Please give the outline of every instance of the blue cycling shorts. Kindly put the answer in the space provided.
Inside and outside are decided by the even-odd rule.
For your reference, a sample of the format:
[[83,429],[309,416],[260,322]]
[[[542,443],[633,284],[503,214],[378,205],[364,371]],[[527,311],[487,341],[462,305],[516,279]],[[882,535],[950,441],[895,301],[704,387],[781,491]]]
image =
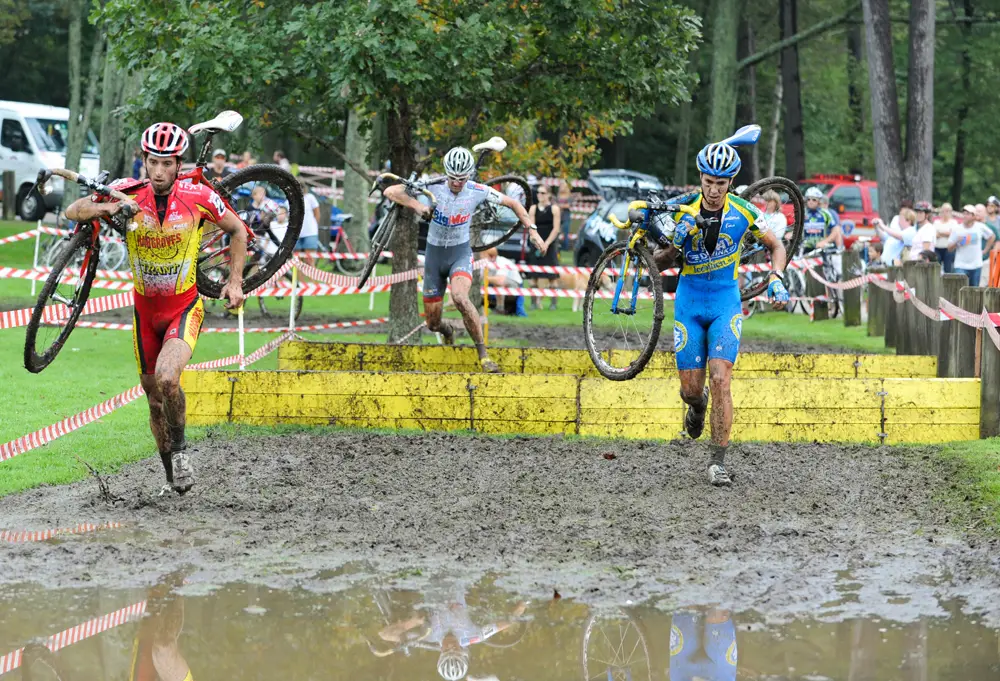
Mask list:
[[675,305],[674,340],[677,368],[681,370],[705,369],[709,359],[723,359],[735,364],[739,350],[743,318],[739,289],[735,286],[723,288],[715,287],[710,289],[691,284],[681,276],[677,291]]
[[738,653],[735,626],[731,618],[721,623],[708,623],[701,614],[682,612],[675,612],[672,617],[670,640],[670,657],[669,676],[672,681],[690,681],[698,678],[716,681],[735,681],[737,675]]

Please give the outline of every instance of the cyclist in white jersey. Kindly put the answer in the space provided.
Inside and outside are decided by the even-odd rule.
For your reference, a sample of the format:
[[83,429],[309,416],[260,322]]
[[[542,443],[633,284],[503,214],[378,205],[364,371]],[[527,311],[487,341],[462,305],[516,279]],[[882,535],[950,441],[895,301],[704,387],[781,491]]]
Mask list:
[[473,257],[470,240],[470,225],[477,208],[486,201],[505,206],[514,211],[535,246],[541,248],[543,243],[522,204],[515,199],[504,195],[489,187],[469,180],[476,166],[472,152],[462,147],[455,147],[445,155],[444,166],[447,176],[447,182],[427,186],[437,202],[433,212],[416,198],[409,196],[402,184],[386,188],[384,196],[398,204],[412,209],[430,220],[425,257],[423,294],[426,322],[429,329],[442,334],[447,344],[453,344],[454,328],[441,319],[444,293],[450,281],[452,299],[462,316],[465,327],[476,345],[481,365],[488,372],[499,372],[499,366],[487,356],[478,312],[469,295],[472,283]]

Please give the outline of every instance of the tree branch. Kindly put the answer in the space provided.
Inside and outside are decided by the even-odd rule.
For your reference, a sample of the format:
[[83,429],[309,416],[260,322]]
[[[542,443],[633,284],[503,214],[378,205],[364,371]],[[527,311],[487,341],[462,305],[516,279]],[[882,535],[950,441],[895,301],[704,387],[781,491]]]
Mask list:
[[345,162],[345,167],[348,167],[363,178],[367,182],[371,180],[368,170],[357,165],[348,159],[346,152],[328,140],[317,136],[309,132],[298,130],[297,134],[311,142],[331,151]]
[[[445,146],[450,148],[468,139],[478,124],[481,116],[483,108],[482,104],[477,104],[473,109],[464,125],[459,132],[448,139]],[[438,154],[429,154],[423,158],[418,160],[416,166],[416,170],[419,174],[432,159],[438,156]]]
[[798,43],[825,32],[849,20],[861,6],[861,1],[855,0],[845,12],[818,23],[807,29],[771,45],[765,49],[738,62],[736,70],[740,71],[754,65],[781,51]]

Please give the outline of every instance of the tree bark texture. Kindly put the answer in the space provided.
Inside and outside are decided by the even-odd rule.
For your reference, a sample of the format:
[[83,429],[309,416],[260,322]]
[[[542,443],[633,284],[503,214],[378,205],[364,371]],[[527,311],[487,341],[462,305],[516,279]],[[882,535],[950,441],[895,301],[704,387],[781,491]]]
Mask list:
[[[958,93],[959,103],[957,114],[957,120],[956,141],[951,192],[951,202],[955,208],[962,206],[962,195],[964,183],[964,169],[966,150],[966,127],[969,111],[969,102],[971,98],[971,75],[972,61],[970,51],[971,25],[965,22],[961,27],[961,32],[964,38],[961,53],[961,89]],[[974,8],[971,0],[964,0],[965,18],[972,18]]]
[[715,0],[713,16],[712,46],[711,101],[708,132],[709,142],[719,141],[732,134],[735,129],[736,106],[737,102],[737,47],[741,0]]
[[900,120],[892,52],[892,41],[888,0],[864,0],[863,5],[868,64],[876,174],[880,192],[879,212],[883,220],[887,222],[897,213],[906,189],[901,144]]
[[[740,93],[736,124],[740,126],[750,123],[758,123],[756,66],[750,66],[746,72],[746,91]],[[737,184],[749,184],[760,178],[760,144],[756,144],[745,150],[745,155],[749,156],[749,162],[745,163],[737,179]],[[755,51],[755,34],[750,18],[746,17],[741,23],[738,53],[740,60]]]
[[933,182],[934,94],[935,23],[935,0],[910,0],[909,64],[907,106],[907,141],[905,169],[910,198],[915,201],[932,201]]
[[776,169],[776,160],[783,99],[783,76],[779,67],[779,71],[776,81],[774,99],[774,106],[769,146],[769,153],[766,176],[771,177],[775,175]]
[[[131,174],[132,151],[138,144],[137,131],[129,128],[124,117],[123,106],[128,100],[138,94],[142,80],[141,72],[128,74],[117,66],[112,58],[105,61],[102,95],[103,113],[100,134],[102,168],[108,170],[112,178],[124,177]],[[134,138],[133,144],[129,144],[130,138]]]
[[[848,79],[848,100],[852,138],[856,141],[864,136],[864,109],[862,99],[862,78],[864,58],[862,51],[862,38],[860,24],[853,24],[846,29],[848,59],[847,69]],[[859,149],[852,160],[850,169],[852,173],[860,174],[864,164],[863,154]]]
[[678,186],[687,186],[688,170],[691,160],[689,156],[691,127],[693,116],[693,102],[689,100],[682,103],[680,108],[673,178],[673,183]]
[[[415,167],[415,149],[412,136],[413,122],[408,101],[401,97],[387,112],[387,133],[393,173],[406,179]],[[394,284],[391,289],[390,300],[388,342],[393,343],[403,339],[421,323],[418,311],[417,296],[417,279]],[[400,209],[400,220],[395,229],[390,246],[393,253],[392,266],[393,274],[417,268],[417,227],[415,214],[408,209]],[[407,342],[419,342],[421,332],[417,331]]]
[[[368,192],[370,188],[369,178],[361,176],[348,166],[345,170],[344,185],[344,211],[353,215],[352,220],[348,222],[345,228],[353,246],[358,252],[366,252],[369,247],[368,222]],[[367,167],[368,147],[368,136],[360,132],[361,115],[357,109],[352,108],[348,113],[346,141],[346,154],[350,163],[362,167]]]
[[[797,45],[782,50],[781,61],[783,88],[783,96],[785,103],[785,117],[784,134],[786,162],[785,167],[785,176],[796,181],[806,178],[806,171],[803,120],[803,113],[798,53]],[[782,38],[794,36],[797,31],[797,0],[781,0],[780,9],[780,34]]]

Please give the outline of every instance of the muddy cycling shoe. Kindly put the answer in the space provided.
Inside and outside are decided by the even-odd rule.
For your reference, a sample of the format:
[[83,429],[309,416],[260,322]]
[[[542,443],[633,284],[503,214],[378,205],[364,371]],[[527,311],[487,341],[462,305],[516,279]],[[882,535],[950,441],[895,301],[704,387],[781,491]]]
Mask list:
[[455,335],[455,330],[450,324],[442,323],[438,332],[442,337],[444,345],[454,345]]
[[195,485],[194,473],[193,468],[190,462],[187,452],[183,451],[177,451],[172,454],[172,487],[175,492],[182,495],[189,491]]
[[702,406],[701,410],[696,410],[694,406],[689,405],[685,416],[684,425],[686,431],[690,438],[695,439],[699,438],[703,431],[709,396],[709,388],[706,386],[703,391]]
[[711,464],[708,469],[709,479],[710,483],[714,486],[731,486],[732,482],[730,475],[723,464]]
[[487,357],[481,359],[480,362],[484,372],[489,373],[501,373],[501,369],[498,364],[494,361]]

